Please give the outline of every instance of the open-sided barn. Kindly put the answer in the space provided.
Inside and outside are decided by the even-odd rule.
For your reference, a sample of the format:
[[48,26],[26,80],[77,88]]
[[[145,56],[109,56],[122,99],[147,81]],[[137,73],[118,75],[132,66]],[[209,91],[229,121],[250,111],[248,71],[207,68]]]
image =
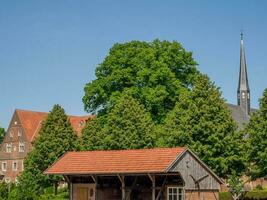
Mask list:
[[70,185],[70,200],[147,200],[181,200],[188,199],[192,200],[196,199],[217,200],[222,182],[220,178],[209,169],[193,152],[187,148],[178,147],[176,148],[161,148],[151,149],[129,150],[95,151],[73,152],[68,152],[63,156],[49,168],[44,172],[47,174],[54,174],[63,175]]

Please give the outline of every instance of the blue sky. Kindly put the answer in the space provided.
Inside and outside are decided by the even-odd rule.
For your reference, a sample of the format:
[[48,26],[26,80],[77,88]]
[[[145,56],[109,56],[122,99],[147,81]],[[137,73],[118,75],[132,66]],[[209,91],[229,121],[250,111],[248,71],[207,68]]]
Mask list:
[[245,47],[253,107],[258,107],[258,101],[267,85],[267,1],[261,0],[256,1],[246,0],[225,1],[211,0],[131,0],[89,0],[42,0],[0,0],[0,126],[7,127],[15,108],[43,111],[49,111],[53,105],[57,103],[63,106],[68,114],[80,115],[84,114],[82,99],[84,84],[95,78],[94,70],[107,54],[108,50],[114,43],[135,40],[150,41],[154,39],[177,40],[188,50],[192,52],[199,65],[200,72],[207,73],[221,90],[225,99],[231,103],[236,103],[236,91],[238,78],[240,30],[244,30]]

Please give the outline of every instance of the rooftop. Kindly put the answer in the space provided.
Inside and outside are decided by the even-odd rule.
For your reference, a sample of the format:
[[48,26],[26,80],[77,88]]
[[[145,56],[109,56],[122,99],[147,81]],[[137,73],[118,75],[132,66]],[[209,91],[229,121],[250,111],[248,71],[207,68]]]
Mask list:
[[44,172],[47,174],[62,174],[66,175],[71,174],[105,174],[128,173],[156,173],[165,172],[182,152],[183,152],[187,149],[183,147],[178,147],[174,148],[158,148],[150,149],[128,150],[118,150],[96,151],[70,152],[65,154],[49,168]]

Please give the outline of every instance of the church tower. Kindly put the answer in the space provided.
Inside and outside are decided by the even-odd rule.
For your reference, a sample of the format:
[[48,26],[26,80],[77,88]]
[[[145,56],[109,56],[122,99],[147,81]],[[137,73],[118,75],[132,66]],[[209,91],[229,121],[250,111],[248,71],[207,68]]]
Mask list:
[[240,63],[239,80],[237,92],[237,103],[248,117],[250,110],[250,92],[248,80],[247,70],[246,63],[244,46],[243,37],[243,33],[241,33],[240,52]]

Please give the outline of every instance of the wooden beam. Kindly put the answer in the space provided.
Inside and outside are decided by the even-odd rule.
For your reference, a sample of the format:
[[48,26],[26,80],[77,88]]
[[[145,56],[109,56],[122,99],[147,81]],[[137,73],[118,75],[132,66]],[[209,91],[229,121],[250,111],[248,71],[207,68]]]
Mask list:
[[155,184],[155,175],[148,174],[148,176],[150,179],[152,183],[152,200],[155,200],[156,193],[155,190],[156,185]]
[[160,197],[162,192],[163,192],[163,191],[165,187],[164,187],[167,180],[167,176],[166,176],[161,187],[160,186],[160,191],[159,191],[157,196],[156,199],[157,200],[159,200]]
[[125,177],[122,175],[118,175],[120,174],[117,175],[121,183],[122,188],[121,186],[122,194],[122,200],[126,200],[125,184]]
[[97,183],[96,177],[97,179],[96,175],[91,175],[92,180],[93,178],[94,183]]
[[70,184],[70,180],[68,176],[66,175],[63,176],[66,182]]
[[213,192],[214,196],[216,200],[218,200],[218,199],[214,191]]
[[126,195],[126,200],[130,199],[131,193],[132,193],[132,189],[135,188],[135,187],[137,180],[138,177],[136,176],[134,179],[134,180],[131,186],[127,187],[124,188],[130,188],[130,190],[127,196]]

